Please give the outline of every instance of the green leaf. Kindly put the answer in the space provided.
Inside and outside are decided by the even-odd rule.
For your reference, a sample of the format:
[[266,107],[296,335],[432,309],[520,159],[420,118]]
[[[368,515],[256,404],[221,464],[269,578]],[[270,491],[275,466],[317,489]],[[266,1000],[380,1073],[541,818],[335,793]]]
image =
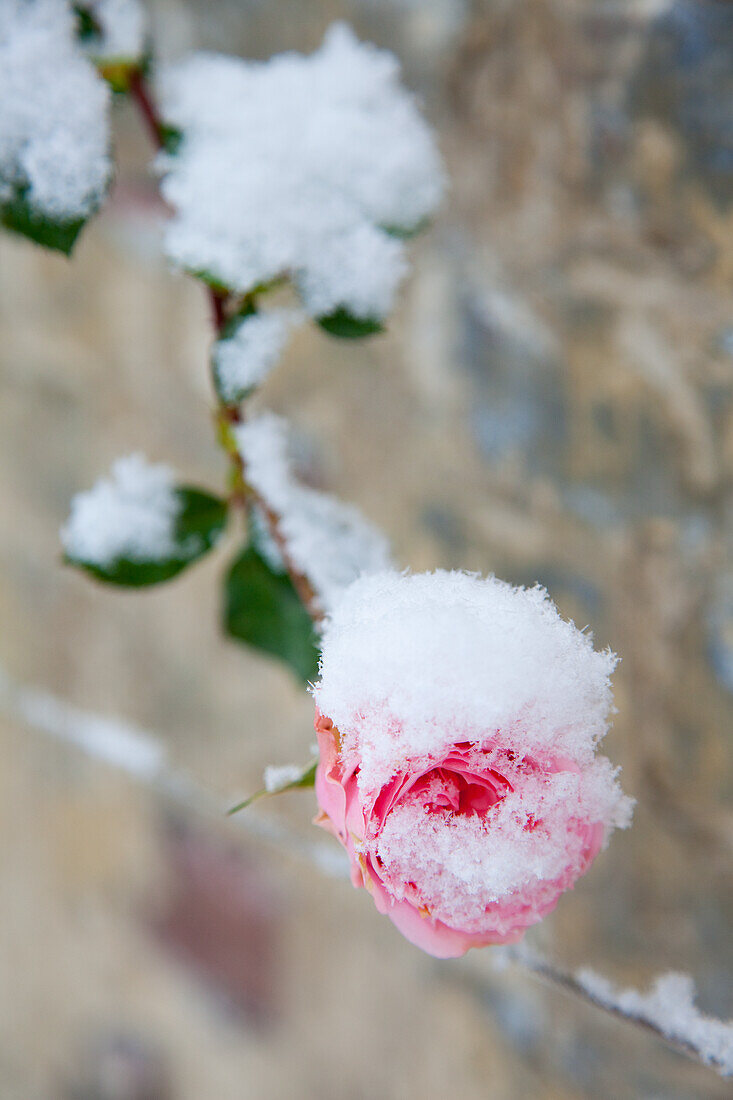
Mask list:
[[383,332],[384,328],[380,321],[372,318],[357,318],[341,306],[332,313],[317,318],[317,323],[329,334],[340,338],[353,339],[362,338]]
[[245,296],[245,305],[248,298],[252,302],[259,296],[287,285],[289,280],[287,274],[282,274],[264,282],[257,284],[250,289]]
[[24,236],[45,247],[70,255],[78,235],[85,223],[86,217],[67,221],[55,221],[44,216],[32,208],[27,198],[27,187],[20,187],[9,201],[0,205],[0,223],[6,228]]
[[299,778],[287,784],[274,793],[281,793],[285,791],[302,788],[312,788],[315,786],[316,774],[318,764],[318,760],[316,759],[304,768]]
[[114,57],[109,56],[104,49],[105,37],[104,29],[92,8],[91,2],[73,4],[72,9],[76,19],[76,34],[88,57],[97,68],[100,76],[108,83],[115,94],[123,95],[129,92],[132,79],[141,69],[141,59],[137,57],[118,56]]
[[77,36],[82,43],[87,43],[101,37],[102,31],[100,24],[90,9],[86,6],[82,4],[74,4],[72,7],[77,23]]
[[422,219],[417,224],[410,226],[401,226],[391,225],[382,227],[383,231],[390,236],[399,240],[409,240],[415,237],[427,227],[428,223],[428,219]]
[[162,145],[165,151],[174,156],[180,148],[183,138],[183,132],[177,127],[163,122],[159,124],[158,129]]
[[224,628],[230,636],[255,648],[280,658],[305,682],[316,680],[318,668],[318,655],[315,632],[309,614],[302,604],[288,575],[274,570],[252,545],[246,547],[230,568],[225,581]]
[[203,282],[211,289],[222,295],[229,295],[231,290],[217,275],[205,269],[187,269],[189,274]]
[[104,566],[66,556],[67,561],[84,569],[100,581],[124,587],[141,587],[161,583],[174,577],[189,565],[205,555],[218,541],[224,531],[227,515],[227,501],[192,487],[180,487],[174,491],[183,504],[174,528],[176,551],[169,559],[144,561],[120,558]]
[[271,796],[300,788],[314,788],[318,759],[312,761],[303,768],[298,778],[286,784],[274,791],[269,791],[264,787],[259,789],[247,798],[227,811],[228,817],[244,809],[262,797]]

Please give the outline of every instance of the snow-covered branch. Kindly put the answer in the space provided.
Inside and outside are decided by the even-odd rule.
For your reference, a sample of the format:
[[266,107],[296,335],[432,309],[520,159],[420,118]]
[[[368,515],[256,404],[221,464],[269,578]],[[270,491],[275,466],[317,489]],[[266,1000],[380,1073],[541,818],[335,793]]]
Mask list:
[[700,1012],[695,1004],[696,988],[691,976],[678,972],[669,972],[656,976],[648,992],[643,993],[633,988],[620,988],[590,967],[585,967],[573,972],[564,970],[524,945],[507,948],[508,959],[555,986],[605,1011],[652,1033],[677,1050],[715,1069],[723,1076],[733,1076],[733,1021],[726,1022]]
[[[0,710],[7,715],[122,772],[151,788],[156,794],[190,812],[221,822],[228,807],[194,780],[171,765],[160,739],[127,723],[76,708],[51,693],[14,683],[0,670]],[[658,977],[647,995],[633,989],[620,989],[588,967],[572,973],[560,967],[523,945],[496,949],[497,959],[511,962],[527,972],[612,1015],[655,1035],[673,1049],[718,1071],[723,1076],[733,1075],[733,1023],[701,1014],[694,1004],[695,988],[689,976],[669,973]],[[239,829],[276,850],[305,863],[327,876],[348,880],[348,863],[340,850],[309,841],[279,821],[253,814],[241,814],[235,819]]]
[[[15,683],[0,668],[0,712],[62,743],[75,747],[86,755],[112,767],[150,788],[156,795],[181,807],[185,812],[200,815],[219,823],[224,821],[230,805],[209,792],[183,771],[173,766],[161,741],[153,735],[129,723],[74,707],[52,693]],[[241,814],[232,821],[249,836],[332,877],[348,879],[348,866],[340,851],[301,836],[282,822],[260,816]]]

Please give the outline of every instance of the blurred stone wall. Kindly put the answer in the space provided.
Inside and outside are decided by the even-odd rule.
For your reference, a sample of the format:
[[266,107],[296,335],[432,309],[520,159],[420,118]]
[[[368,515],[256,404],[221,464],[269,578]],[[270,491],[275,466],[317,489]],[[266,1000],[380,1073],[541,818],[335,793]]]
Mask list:
[[[199,45],[263,58],[279,48],[314,48],[330,20],[346,16],[363,35],[398,51],[437,128],[452,182],[442,215],[413,249],[414,271],[387,335],[352,347],[303,330],[259,401],[294,420],[312,481],[356,502],[393,536],[399,559],[417,569],[453,565],[547,586],[562,610],[623,656],[616,678],[617,717],[606,746],[638,803],[635,821],[531,939],[556,957],[640,985],[660,969],[688,969],[698,980],[703,1008],[731,1016],[733,581],[730,486],[733,463],[733,107],[733,5],[723,0],[465,0],[247,0],[158,0],[150,7],[166,57]],[[0,1094],[10,1100],[236,1100],[246,1097],[464,1098],[724,1097],[724,1083],[631,1031],[512,972],[493,974],[489,950],[441,965],[422,957],[374,912],[367,897],[241,838],[234,826],[185,818],[130,782],[14,720],[1,718]],[[238,540],[159,592],[116,594],[61,566],[57,534],[73,491],[91,484],[119,453],[139,449],[201,483],[219,485],[224,469],[212,437],[205,367],[210,330],[200,287],[168,273],[159,258],[160,212],[146,167],[148,152],[133,115],[119,108],[119,177],[113,202],[85,235],[71,264],[9,237],[0,238],[0,622],[0,661],[9,674],[97,712],[120,715],[163,736],[174,764],[231,801],[257,786],[263,765],[304,759],[311,741],[312,706],[285,670],[220,638],[217,625],[220,575]],[[283,818],[307,836],[314,800],[304,791],[249,812]]]

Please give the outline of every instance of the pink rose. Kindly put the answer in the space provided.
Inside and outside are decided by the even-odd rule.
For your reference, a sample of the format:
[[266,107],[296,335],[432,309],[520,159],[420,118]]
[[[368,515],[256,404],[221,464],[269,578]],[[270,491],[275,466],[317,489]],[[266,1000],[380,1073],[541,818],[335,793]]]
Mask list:
[[462,574],[382,575],[361,579],[349,589],[326,624],[315,722],[320,752],[315,789],[321,810],[317,822],[334,834],[348,852],[354,886],[368,888],[379,911],[387,915],[407,939],[436,957],[459,956],[473,946],[514,942],[555,907],[561,895],[589,868],[613,826],[628,824],[631,803],[620,793],[611,764],[593,751],[605,728],[613,654],[595,654],[589,637],[562,620],[542,590],[524,590]]

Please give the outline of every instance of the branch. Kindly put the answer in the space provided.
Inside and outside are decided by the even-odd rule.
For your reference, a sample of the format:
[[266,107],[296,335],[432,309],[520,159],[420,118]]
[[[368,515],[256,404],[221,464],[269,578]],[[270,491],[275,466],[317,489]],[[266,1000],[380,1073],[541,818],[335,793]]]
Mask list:
[[733,1076],[733,1022],[726,1023],[714,1017],[704,1015],[694,1006],[695,990],[694,983],[687,975],[673,973],[657,976],[648,995],[633,989],[618,989],[607,979],[587,967],[575,972],[565,971],[523,944],[507,950],[508,959],[548,983],[605,1012],[651,1033],[677,1051],[715,1069],[723,1076]]
[[[239,452],[225,447],[234,471],[238,489],[231,499],[244,504],[248,498],[256,502],[266,520],[271,537],[277,546],[298,597],[316,626],[322,621],[323,615],[309,579],[294,566],[280,529],[280,519],[267,503],[247,481],[245,465]],[[154,95],[141,70],[137,69],[131,77],[129,87],[132,100],[138,109],[152,143],[158,152],[164,147],[163,136],[166,128]],[[216,287],[207,287],[215,338],[220,335],[229,317],[232,306],[231,295],[226,291]],[[218,421],[225,423],[239,423],[243,418],[241,406],[228,404],[219,397],[214,386],[217,403]]]
[[[114,768],[147,787],[167,801],[223,826],[231,803],[218,798],[182,771],[171,766],[166,749],[162,742],[151,734],[123,721],[75,708],[51,693],[13,683],[0,667],[0,712],[60,742],[77,748],[85,755]],[[330,877],[349,879],[348,861],[340,849],[305,839],[282,822],[250,815],[239,815],[234,821],[238,827],[255,839],[312,867]]]
[[[12,683],[0,668],[0,710],[15,719],[117,769],[146,786],[166,800],[223,825],[228,807],[186,774],[171,767],[163,743],[150,734],[128,724],[76,708],[50,693]],[[701,1015],[691,1003],[693,988],[690,978],[670,989],[674,1003],[664,1003],[662,984],[672,976],[659,978],[651,994],[643,995],[634,990],[616,991],[606,979],[587,970],[574,973],[562,969],[523,945],[500,950],[496,958],[509,961],[535,977],[654,1036],[679,1053],[726,1076],[733,1074],[733,1024]],[[249,813],[233,819],[245,833],[333,878],[349,880],[348,862],[341,849],[306,840],[281,822]],[[463,974],[462,981],[469,986],[479,987],[481,978]]]
[[[650,1033],[684,1055],[716,1069],[723,1075],[733,1074],[733,1025],[700,1014],[693,1004],[694,987],[687,977],[670,975],[658,979],[651,993],[644,995],[635,990],[617,990],[608,981],[591,971],[567,972],[525,947],[514,947],[502,954],[527,972],[585,1002]],[[46,693],[11,685],[0,678],[0,701],[7,711],[38,729],[116,767],[183,807],[220,819],[226,808],[188,777],[169,766],[164,748],[155,738],[123,724],[79,711]],[[248,483],[244,460],[237,449],[224,445],[235,472],[236,491],[232,499],[245,504],[249,498],[259,505],[298,595],[316,624],[322,617],[309,579],[295,568],[280,530],[280,518]],[[305,840],[283,825],[249,815],[238,820],[243,828],[259,839],[297,855],[327,874],[348,877],[342,854]],[[156,150],[164,147],[165,125],[141,70],[136,70],[130,81],[130,95],[138,108]],[[208,287],[213,323],[217,338],[239,303],[227,290]],[[217,394],[218,418],[221,424],[237,424],[244,418],[241,406],[227,404]]]

